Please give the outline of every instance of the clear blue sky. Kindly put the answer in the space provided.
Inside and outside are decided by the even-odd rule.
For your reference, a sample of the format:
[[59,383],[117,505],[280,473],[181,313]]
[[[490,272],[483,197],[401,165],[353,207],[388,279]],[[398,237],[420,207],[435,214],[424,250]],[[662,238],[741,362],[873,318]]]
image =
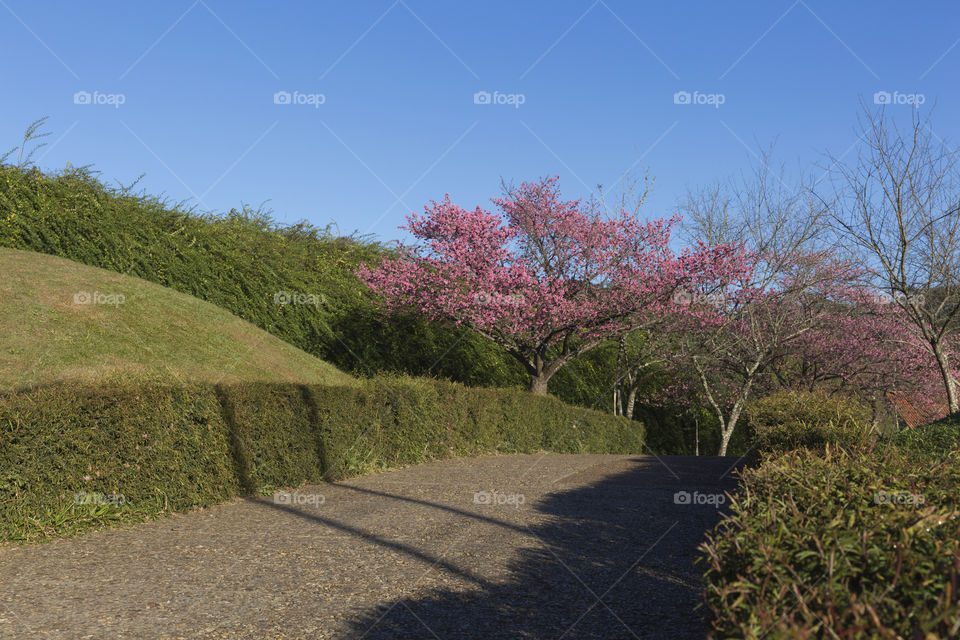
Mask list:
[[[960,5],[954,2],[784,0],[649,2],[626,0],[529,2],[412,0],[240,2],[213,0],[157,2],[0,0],[0,37],[4,44],[0,130],[3,151],[15,144],[29,122],[48,114],[51,146],[40,154],[42,168],[92,164],[109,181],[129,182],[145,172],[145,189],[217,211],[268,200],[279,221],[335,222],[341,232],[373,233],[385,240],[398,238],[405,214],[448,192],[463,207],[488,206],[503,179],[517,182],[557,173],[567,196],[587,196],[597,183],[608,185],[639,160],[658,180],[645,212],[651,217],[670,214],[687,187],[709,183],[748,166],[757,148],[776,140],[779,158],[789,163],[816,161],[825,149],[841,155],[852,145],[859,98],[872,102],[876,91],[922,95],[927,107],[936,100],[935,133],[956,142],[960,101]],[[485,90],[505,104],[475,104],[474,94]],[[677,104],[673,96],[681,90],[705,104]],[[274,95],[284,90],[302,104],[276,104]]]

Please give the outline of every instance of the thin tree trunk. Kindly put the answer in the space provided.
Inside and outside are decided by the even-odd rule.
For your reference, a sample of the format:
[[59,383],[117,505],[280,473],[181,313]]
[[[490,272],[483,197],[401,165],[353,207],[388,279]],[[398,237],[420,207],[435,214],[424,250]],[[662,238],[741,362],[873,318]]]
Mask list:
[[695,416],[695,455],[698,456],[700,455],[699,444],[699,416]]
[[743,405],[743,398],[741,397],[735,404],[725,425],[721,418],[721,430],[722,434],[721,443],[718,454],[719,456],[723,456],[727,455],[727,450],[729,443],[739,419]]
[[722,435],[721,442],[718,452],[717,456],[725,456],[729,442],[733,432],[732,429],[728,429],[721,426]]
[[949,358],[945,351],[941,340],[931,344],[946,390],[948,400],[949,412],[952,414],[960,410],[960,405],[958,405],[957,388],[957,384],[950,369],[949,362]]
[[721,433],[721,442],[717,456],[725,456],[728,446],[744,405],[749,395],[754,377],[761,363],[757,360],[746,372],[746,379],[740,393],[731,410],[729,418],[725,419],[722,409],[712,392],[703,369],[695,358],[694,362],[700,377],[702,386],[709,402],[717,415]]
[[637,391],[636,386],[630,389],[627,401],[626,417],[629,419],[633,418],[635,404]]

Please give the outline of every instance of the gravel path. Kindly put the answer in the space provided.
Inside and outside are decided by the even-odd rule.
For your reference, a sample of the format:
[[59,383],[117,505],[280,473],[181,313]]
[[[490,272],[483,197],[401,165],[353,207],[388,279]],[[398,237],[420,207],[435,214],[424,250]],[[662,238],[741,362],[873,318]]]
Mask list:
[[[700,601],[699,568],[692,564],[696,546],[718,517],[713,497],[736,486],[730,471],[734,458],[573,455],[546,454],[448,460],[331,484],[299,488],[286,505],[269,498],[247,499],[146,524],[38,545],[0,549],[0,639],[252,638],[277,640],[331,638],[705,638],[706,632],[697,605]],[[674,493],[688,491],[691,504],[676,504]]]

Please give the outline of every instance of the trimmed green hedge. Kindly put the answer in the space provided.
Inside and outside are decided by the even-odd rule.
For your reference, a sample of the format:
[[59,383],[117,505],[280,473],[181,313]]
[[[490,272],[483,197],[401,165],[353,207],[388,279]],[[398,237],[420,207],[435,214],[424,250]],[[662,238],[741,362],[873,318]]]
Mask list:
[[855,399],[841,395],[831,395],[821,391],[805,391],[783,390],[755,400],[747,405],[746,413],[755,435],[756,449],[764,456],[774,455],[800,448],[812,449],[823,452],[827,445],[854,447],[866,444],[869,438],[871,422],[869,410]]
[[910,451],[920,456],[930,459],[939,459],[954,450],[960,449],[960,416],[951,416],[939,421],[909,429],[903,429],[894,434],[891,438],[891,442],[897,447],[903,450]]
[[178,385],[155,381],[120,381],[96,387],[68,383],[0,396],[0,541],[37,541],[121,522],[133,522],[223,501],[237,495],[268,493],[280,487],[333,480],[365,472],[449,457],[501,452],[640,453],[643,447],[643,426],[638,422],[564,404],[550,396],[534,396],[524,391],[475,388],[429,379],[382,376],[364,381],[358,388],[286,384]]
[[960,452],[955,452],[939,464],[926,463],[892,448],[883,453],[826,449],[826,453],[802,449],[768,460],[758,468],[744,471],[728,517],[723,519],[701,548],[706,569],[706,596],[717,638],[954,638],[960,633],[960,491]]

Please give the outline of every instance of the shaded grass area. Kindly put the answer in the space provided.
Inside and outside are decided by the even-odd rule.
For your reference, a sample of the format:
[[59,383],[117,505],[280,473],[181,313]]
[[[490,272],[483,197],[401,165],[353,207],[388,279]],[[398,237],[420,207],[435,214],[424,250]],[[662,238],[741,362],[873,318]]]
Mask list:
[[902,450],[913,454],[929,461],[940,460],[952,451],[960,450],[960,415],[955,414],[929,424],[910,429],[903,429],[894,434],[890,439],[893,445]]
[[349,386],[261,382],[176,384],[154,380],[116,380],[93,385],[76,380],[0,395],[0,541],[38,541],[214,504],[236,496],[271,493],[278,488],[325,481],[447,457],[544,451],[579,453],[640,453],[643,448],[643,425],[634,421],[572,406],[551,397],[535,396],[523,391],[474,388],[453,383],[405,377],[381,376]]

